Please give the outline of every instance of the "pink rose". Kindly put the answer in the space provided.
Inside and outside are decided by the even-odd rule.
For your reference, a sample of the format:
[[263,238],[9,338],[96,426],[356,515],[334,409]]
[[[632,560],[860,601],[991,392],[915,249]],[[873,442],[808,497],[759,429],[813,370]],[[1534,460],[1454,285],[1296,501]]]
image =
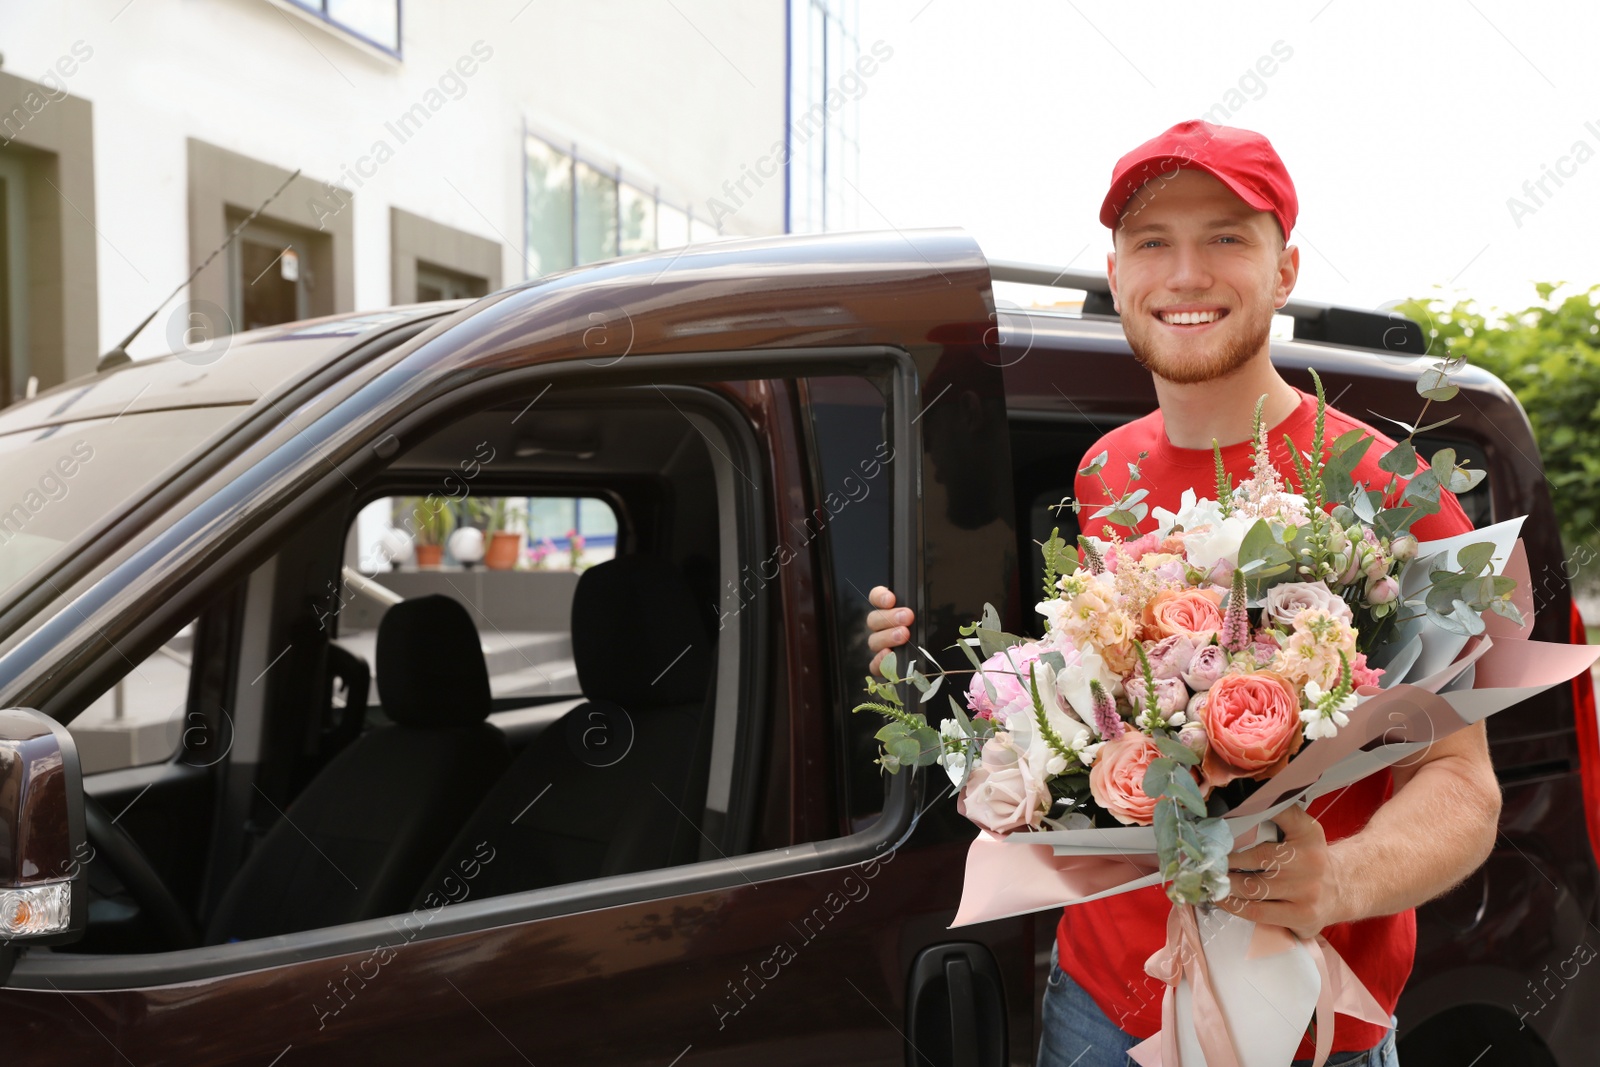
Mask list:
[[1123,559],[1130,563],[1136,561],[1145,554],[1156,549],[1161,541],[1153,531],[1132,541],[1115,545],[1105,553],[1106,569],[1114,575]]
[[1183,680],[1190,689],[1197,691],[1208,690],[1221,677],[1228,667],[1228,658],[1225,650],[1217,645],[1207,645],[1197,650],[1182,675]]
[[1262,618],[1264,625],[1275,625],[1288,628],[1302,611],[1315,609],[1322,610],[1347,622],[1352,621],[1352,611],[1342,597],[1320,582],[1287,582],[1274,585],[1267,590]]
[[1252,641],[1247,647],[1247,651],[1252,654],[1257,669],[1265,668],[1272,663],[1281,650],[1280,644],[1270,631],[1263,630],[1256,633]]
[[1204,581],[1208,584],[1224,589],[1231,589],[1232,577],[1233,573],[1236,568],[1234,562],[1226,557],[1222,557],[1217,560],[1206,574]]
[[1223,675],[1210,689],[1199,715],[1210,745],[1202,763],[1205,782],[1218,787],[1236,778],[1267,779],[1279,772],[1298,749],[1303,738],[1299,719],[1300,707],[1296,690],[1285,676],[1266,670]]
[[1128,730],[1121,737],[1103,743],[1090,770],[1090,788],[1093,799],[1121,823],[1129,825],[1152,825],[1156,801],[1145,794],[1142,785],[1145,773],[1151,761],[1162,754],[1149,736],[1136,730]]
[[1179,633],[1166,637],[1146,649],[1154,677],[1158,679],[1172,679],[1180,677],[1188,668],[1196,651],[1197,643],[1186,634]]
[[[1177,678],[1156,678],[1155,683],[1157,706],[1163,719],[1169,718],[1174,714],[1185,709],[1189,701],[1189,692],[1181,680]],[[1142,673],[1136,673],[1124,680],[1124,691],[1136,714],[1142,712],[1145,706],[1146,692]]]
[[1023,752],[1002,730],[991,737],[984,744],[980,763],[972,769],[957,804],[958,812],[980,827],[996,834],[1004,834],[1027,827],[1037,828],[1050,800],[1049,789],[1028,765]]
[[1375,605],[1389,603],[1397,599],[1399,594],[1399,582],[1394,576],[1385,576],[1375,581],[1369,581],[1368,585],[1367,598],[1368,603]]
[[1176,634],[1184,634],[1199,644],[1208,643],[1213,635],[1220,631],[1222,624],[1222,614],[1218,606],[1224,596],[1220,590],[1209,588],[1190,588],[1179,590],[1161,590],[1144,609],[1143,618],[1146,637],[1158,640]]
[[1182,557],[1177,557],[1161,563],[1151,571],[1155,578],[1165,583],[1180,584],[1186,580],[1186,567]]
[[[982,662],[983,674],[974,673],[969,682],[966,704],[970,711],[1004,724],[1009,712],[1016,709],[1031,715],[1032,698],[1028,683],[1029,668],[1047,648],[1041,642],[1029,641],[999,652]],[[994,687],[997,699],[991,700],[984,684],[985,676]]]

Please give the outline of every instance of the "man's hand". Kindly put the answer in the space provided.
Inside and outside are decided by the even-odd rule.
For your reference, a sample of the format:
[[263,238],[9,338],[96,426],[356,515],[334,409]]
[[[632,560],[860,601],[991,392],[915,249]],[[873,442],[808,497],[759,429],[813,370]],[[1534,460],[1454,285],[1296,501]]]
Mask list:
[[[1275,819],[1286,833],[1284,843],[1258,845],[1235,854],[1235,867],[1258,872],[1231,878],[1234,893],[1220,905],[1245,918],[1284,926],[1305,937],[1330,924],[1398,913],[1443,895],[1464,880],[1490,856],[1497,833],[1501,802],[1499,786],[1489,754],[1484,720],[1429,743],[1416,758],[1391,768],[1395,790],[1360,830],[1329,845],[1319,822],[1297,808],[1288,809]],[[1274,849],[1281,850],[1271,871],[1266,867]]]
[[895,596],[887,587],[879,585],[873,587],[869,594],[869,601],[877,610],[870,611],[867,616],[867,624],[871,631],[868,641],[869,649],[875,653],[870,665],[871,673],[881,676],[879,665],[888,649],[907,643],[910,635],[909,627],[914,620],[914,612],[908,608],[895,609]]
[[1326,840],[1322,825],[1298,805],[1289,806],[1272,819],[1284,831],[1282,842],[1264,842],[1241,850],[1230,855],[1230,873],[1232,894],[1218,905],[1237,915],[1256,922],[1287,927],[1300,938],[1310,939],[1327,926],[1351,917],[1341,914],[1337,861]]

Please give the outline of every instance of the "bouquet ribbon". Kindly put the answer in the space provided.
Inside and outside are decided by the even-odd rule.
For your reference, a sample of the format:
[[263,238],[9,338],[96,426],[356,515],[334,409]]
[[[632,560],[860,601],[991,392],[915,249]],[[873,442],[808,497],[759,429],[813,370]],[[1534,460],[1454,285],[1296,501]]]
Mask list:
[[[1161,1031],[1130,1050],[1128,1055],[1143,1067],[1180,1067],[1177,1033],[1177,984],[1187,979],[1193,994],[1196,1035],[1208,1067],[1240,1067],[1235,1043],[1213,988],[1193,905],[1175,905],[1168,914],[1166,944],[1147,960],[1144,971],[1167,985],[1163,995]],[[1322,934],[1303,942],[1284,927],[1256,923],[1247,956],[1256,958],[1293,950],[1298,942],[1304,944],[1316,965],[1320,980],[1315,1016],[1317,1027],[1314,1067],[1323,1067],[1332,1049],[1334,1012],[1348,1015],[1379,1025],[1388,1025],[1389,1015]]]

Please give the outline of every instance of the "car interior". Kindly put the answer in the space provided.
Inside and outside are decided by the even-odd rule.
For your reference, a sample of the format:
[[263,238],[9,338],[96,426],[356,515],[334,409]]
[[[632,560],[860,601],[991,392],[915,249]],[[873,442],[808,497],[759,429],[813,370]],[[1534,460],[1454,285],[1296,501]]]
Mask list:
[[[90,920],[85,938],[58,951],[123,954],[225,944],[749,851],[752,825],[739,777],[758,769],[740,754],[753,736],[741,684],[746,628],[721,618],[718,607],[752,520],[747,457],[755,445],[725,394],[699,385],[558,391],[456,419],[396,455],[386,468],[299,528],[246,577],[218,590],[205,611],[70,722],[83,758],[92,842]],[[411,501],[432,500],[463,522],[477,508],[530,516],[544,510],[608,519],[607,544],[545,553],[529,529],[514,570],[475,561],[473,539],[451,543],[439,568],[369,551],[374,543],[403,544]]]

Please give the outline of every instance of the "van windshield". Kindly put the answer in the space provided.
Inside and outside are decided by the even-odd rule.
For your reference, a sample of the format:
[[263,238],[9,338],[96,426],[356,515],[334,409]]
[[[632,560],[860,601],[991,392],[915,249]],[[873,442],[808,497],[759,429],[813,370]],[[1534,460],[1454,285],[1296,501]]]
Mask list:
[[27,576],[55,560],[78,535],[147,490],[155,480],[223,426],[240,416],[243,407],[230,405],[122,414],[0,433],[0,601],[8,601]]

